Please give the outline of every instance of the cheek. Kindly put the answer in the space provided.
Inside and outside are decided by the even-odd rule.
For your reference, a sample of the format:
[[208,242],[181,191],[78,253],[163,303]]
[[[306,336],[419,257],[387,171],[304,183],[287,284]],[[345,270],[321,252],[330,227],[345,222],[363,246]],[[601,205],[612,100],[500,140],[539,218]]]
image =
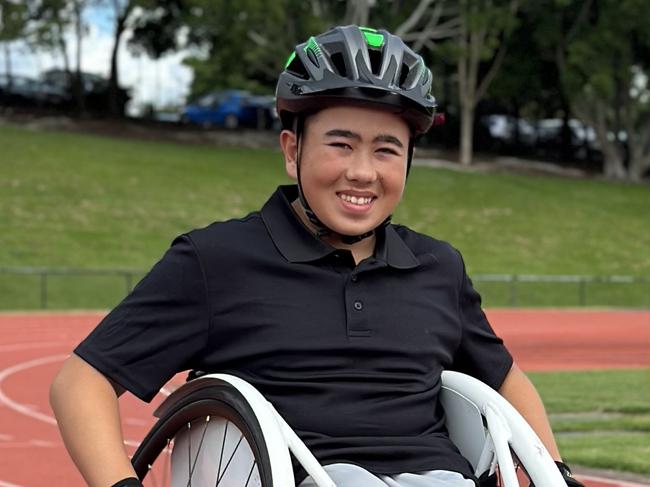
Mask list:
[[344,167],[339,159],[325,153],[316,153],[309,157],[304,157],[301,163],[301,178],[304,184],[326,184],[334,182],[338,179],[344,170]]
[[389,167],[384,171],[383,178],[383,183],[386,190],[401,195],[404,190],[406,179],[406,169],[404,165],[395,164]]

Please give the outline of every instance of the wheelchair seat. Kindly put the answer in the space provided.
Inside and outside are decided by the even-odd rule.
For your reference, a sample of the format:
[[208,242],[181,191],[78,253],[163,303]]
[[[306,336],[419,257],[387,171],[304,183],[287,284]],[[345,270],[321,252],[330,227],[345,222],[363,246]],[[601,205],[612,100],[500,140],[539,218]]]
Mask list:
[[[319,487],[337,487],[321,465],[275,409],[252,385],[237,377],[225,374],[209,374],[194,379],[173,392],[154,413],[159,419],[131,459],[135,470],[145,486],[196,487],[212,486],[231,487],[286,487],[295,485],[290,452]],[[506,487],[527,487],[531,481],[538,487],[557,487],[565,484],[549,454],[530,427],[510,404],[492,388],[471,377],[457,372],[443,371],[441,402],[446,413],[446,423],[451,439],[471,464],[478,478],[489,478],[492,485]]]

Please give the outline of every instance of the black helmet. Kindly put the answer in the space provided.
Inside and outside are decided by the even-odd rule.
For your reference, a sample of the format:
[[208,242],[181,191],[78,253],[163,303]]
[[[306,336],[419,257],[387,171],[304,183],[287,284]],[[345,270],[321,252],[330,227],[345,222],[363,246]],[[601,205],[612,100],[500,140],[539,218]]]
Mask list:
[[285,68],[279,77],[276,92],[277,111],[284,127],[292,130],[294,115],[317,111],[333,103],[341,103],[385,108],[403,117],[410,126],[414,135],[424,134],[432,124],[436,103],[430,92],[432,80],[431,72],[425,65],[422,57],[411,50],[400,38],[385,31],[351,25],[336,27],[297,46],[287,61]]

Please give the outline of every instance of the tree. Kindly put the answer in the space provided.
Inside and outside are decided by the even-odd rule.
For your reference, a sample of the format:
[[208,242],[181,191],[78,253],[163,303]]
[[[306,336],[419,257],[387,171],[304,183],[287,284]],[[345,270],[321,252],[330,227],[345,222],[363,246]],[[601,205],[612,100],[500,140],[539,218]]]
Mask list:
[[108,93],[108,106],[110,114],[114,116],[118,116],[123,115],[121,105],[119,102],[119,69],[118,56],[120,41],[127,25],[127,21],[137,5],[139,0],[109,0],[115,16],[114,42],[111,54]]
[[[79,116],[85,114],[85,94],[81,63],[83,38],[87,29],[83,19],[83,13],[90,4],[91,0],[34,0],[33,5],[33,11],[32,20],[34,24],[31,41],[38,46],[59,51],[64,61],[64,67],[68,80],[68,86],[72,92]],[[75,52],[75,68],[73,73],[68,53],[68,47],[66,39],[66,33],[71,27],[76,41]]]
[[24,33],[28,20],[28,10],[25,4],[21,2],[10,0],[0,0],[0,41],[4,46],[5,68],[9,86],[12,84],[12,69],[10,43],[22,37]]
[[[570,95],[570,105],[575,114],[594,129],[604,156],[604,173],[607,178],[639,180],[650,167],[650,91],[647,78],[650,74],[650,42],[647,37],[648,20],[650,16],[650,4],[643,0],[600,0],[590,8],[590,17],[567,45],[560,58],[563,82]],[[625,165],[626,153],[629,161]]]
[[30,41],[38,47],[42,48],[49,51],[58,52],[63,60],[64,68],[68,81],[68,86],[72,87],[73,81],[70,59],[68,53],[68,48],[65,34],[67,29],[71,26],[72,20],[70,5],[63,0],[43,0],[35,6],[32,15],[33,24],[31,31]]
[[474,118],[476,105],[484,96],[491,82],[500,68],[506,53],[507,44],[506,40],[516,25],[516,12],[519,5],[518,0],[460,0],[460,27],[456,42],[457,68],[461,129],[459,162],[463,165],[469,165],[472,161]]
[[[236,88],[269,94],[274,89],[277,77],[295,44],[304,40],[315,32],[321,31],[328,25],[331,13],[326,2],[306,2],[299,0],[280,0],[270,3],[263,0],[242,0],[236,3],[225,0],[195,0],[185,23],[188,28],[188,42],[199,47],[202,54],[187,58],[186,63],[194,69],[192,93],[196,95],[219,89]],[[314,14],[319,11],[320,17]]]

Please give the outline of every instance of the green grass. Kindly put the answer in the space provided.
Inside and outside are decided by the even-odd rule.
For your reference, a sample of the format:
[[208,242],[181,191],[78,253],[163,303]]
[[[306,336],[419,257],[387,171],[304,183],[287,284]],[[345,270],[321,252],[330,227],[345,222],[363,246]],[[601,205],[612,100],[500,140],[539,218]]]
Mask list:
[[529,374],[544,399],[560,449],[568,464],[627,471],[650,476],[650,369],[642,370],[627,370],[545,373],[533,373]]
[[[0,234],[0,266],[27,266],[148,269],[162,254],[176,234],[220,220],[240,216],[261,207],[276,185],[288,182],[279,151],[220,148],[32,130],[0,124],[0,212],[3,230]],[[496,173],[484,174],[415,167],[410,176],[404,200],[393,218],[418,230],[450,242],[462,251],[470,273],[563,274],[650,276],[649,186]],[[650,307],[650,285],[588,285],[586,304],[638,307]],[[531,306],[575,306],[580,302],[575,284],[519,284],[516,304]],[[0,295],[13,296],[12,301],[0,297],[0,308],[28,305],[39,292],[26,283],[35,278],[0,279]],[[488,306],[505,306],[511,302],[507,283],[476,283]],[[49,303],[58,307],[76,306],[79,299],[52,298]],[[92,301],[106,307],[115,300],[110,290],[107,299]],[[68,278],[68,286],[86,287]],[[106,286],[122,288],[119,280]]]

